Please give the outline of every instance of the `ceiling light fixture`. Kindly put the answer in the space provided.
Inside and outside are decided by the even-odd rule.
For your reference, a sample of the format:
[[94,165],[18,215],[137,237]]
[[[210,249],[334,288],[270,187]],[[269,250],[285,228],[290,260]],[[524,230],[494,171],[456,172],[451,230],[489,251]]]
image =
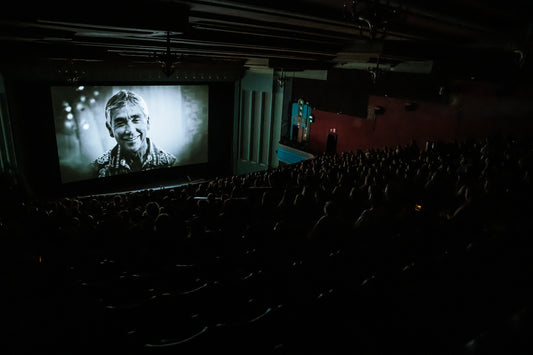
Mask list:
[[169,78],[174,72],[177,64],[181,62],[181,55],[179,55],[172,53],[170,45],[170,33],[171,32],[167,31],[167,37],[166,39],[167,47],[165,52],[159,55],[157,55],[157,59],[164,74]]
[[386,35],[391,23],[397,23],[403,20],[404,9],[403,0],[399,0],[392,4],[389,1],[383,2],[376,0],[344,0],[343,15],[346,20],[355,24],[359,30],[362,38],[367,34],[373,40]]
[[64,79],[69,85],[75,85],[79,82],[82,77],[86,75],[86,71],[80,68],[76,65],[72,59],[68,59],[64,66],[59,67],[57,71]]

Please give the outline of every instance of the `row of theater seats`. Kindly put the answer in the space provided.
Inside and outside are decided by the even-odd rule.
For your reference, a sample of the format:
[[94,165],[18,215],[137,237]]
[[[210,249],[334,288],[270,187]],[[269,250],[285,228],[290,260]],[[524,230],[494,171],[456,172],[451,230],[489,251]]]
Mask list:
[[219,179],[170,191],[161,190],[87,199],[15,204],[13,208],[4,208],[0,228],[10,236],[2,240],[0,280],[6,286],[0,300],[7,296],[5,322],[9,326],[1,341],[6,353],[63,354],[114,352],[136,354],[230,352],[239,354],[482,354],[493,353],[520,354],[533,353],[529,339],[533,254],[529,216],[531,196],[529,171],[533,165],[532,145],[507,142],[511,145],[453,145],[452,149],[419,153],[411,149],[398,153],[391,150],[322,157],[274,171]]
[[[245,354],[342,354],[349,353],[372,354],[485,354],[505,346],[508,354],[518,354],[531,347],[525,335],[530,298],[531,250],[522,247],[521,237],[494,234],[452,249],[444,243],[431,256],[406,254],[400,249],[388,252],[391,263],[376,263],[377,267],[361,272],[356,252],[348,247],[310,250],[297,256],[279,253],[273,258],[270,250],[254,242],[253,236],[243,237],[226,252],[188,264],[167,263],[156,268],[138,269],[111,257],[99,256],[85,263],[48,271],[46,262],[38,264],[43,276],[60,277],[58,288],[49,287],[54,307],[61,308],[61,317],[50,321],[48,336],[56,340],[48,344],[44,339],[40,344],[43,354],[48,350],[57,353],[94,353],[109,351],[132,354],[182,354],[218,351]],[[381,261],[384,255],[370,255]],[[500,248],[507,250],[504,254],[499,253]]]

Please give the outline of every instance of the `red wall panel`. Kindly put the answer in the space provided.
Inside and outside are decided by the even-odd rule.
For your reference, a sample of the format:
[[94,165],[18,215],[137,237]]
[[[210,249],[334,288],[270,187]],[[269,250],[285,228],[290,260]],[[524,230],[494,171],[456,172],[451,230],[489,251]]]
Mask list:
[[406,110],[405,106],[408,101],[403,99],[378,96],[369,96],[369,107],[380,106],[384,108],[384,113],[376,115],[375,120],[316,110],[312,111],[316,121],[311,124],[309,148],[313,153],[317,154],[325,151],[327,138],[330,129],[335,127],[338,135],[337,146],[337,152],[409,144],[412,140],[416,141],[419,147],[423,147],[426,141],[451,141],[455,139],[461,140],[472,138],[484,137],[497,132],[533,132],[533,104],[510,98],[497,98],[488,96],[462,97],[460,103],[454,102],[450,104],[431,102],[417,102],[415,110]]

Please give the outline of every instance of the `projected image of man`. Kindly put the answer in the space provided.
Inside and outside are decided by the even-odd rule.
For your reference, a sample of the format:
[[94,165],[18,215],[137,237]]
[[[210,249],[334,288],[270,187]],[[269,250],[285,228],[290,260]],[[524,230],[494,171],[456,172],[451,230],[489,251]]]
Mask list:
[[109,99],[105,108],[106,126],[110,136],[116,140],[116,145],[92,163],[98,177],[103,177],[173,166],[176,160],[175,156],[158,148],[148,136],[150,125],[150,118],[147,105],[144,99],[136,93],[128,90],[120,90]]

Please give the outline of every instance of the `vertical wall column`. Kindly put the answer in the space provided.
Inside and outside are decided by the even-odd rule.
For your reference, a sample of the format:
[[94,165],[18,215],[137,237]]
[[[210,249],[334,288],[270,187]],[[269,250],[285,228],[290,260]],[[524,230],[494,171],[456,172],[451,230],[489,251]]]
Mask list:
[[[237,127],[237,143],[235,147],[234,158],[235,159],[234,170],[234,174],[243,174],[267,169],[272,166],[274,142],[274,138],[278,136],[274,132],[274,126],[279,128],[274,119],[275,117],[273,107],[273,69],[265,69],[263,70],[249,70],[244,76],[241,81],[239,97],[239,115],[236,123]],[[277,145],[279,137],[275,144]]]
[[274,91],[273,95],[272,112],[272,136],[271,153],[271,157],[270,166],[273,168],[277,168],[279,165],[278,151],[279,145],[281,139],[282,131],[281,133],[284,108],[284,92],[285,86],[281,87],[277,87]]

